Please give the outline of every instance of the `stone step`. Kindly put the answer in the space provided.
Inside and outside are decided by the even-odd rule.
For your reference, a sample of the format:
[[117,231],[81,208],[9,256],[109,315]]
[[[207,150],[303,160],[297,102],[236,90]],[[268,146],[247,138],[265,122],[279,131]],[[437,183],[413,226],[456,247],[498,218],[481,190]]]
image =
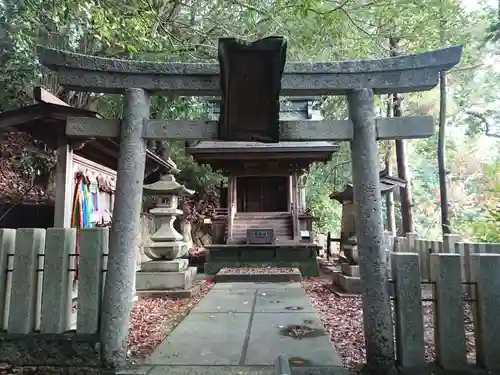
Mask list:
[[233,230],[236,229],[244,230],[249,229],[267,229],[282,230],[291,230],[292,228],[291,226],[265,225],[240,225],[242,224],[233,226]]
[[237,228],[233,228],[233,233],[236,232],[246,233],[248,229],[255,230],[269,229],[273,229],[275,233],[292,233],[292,230],[288,228],[270,228],[266,227],[254,228],[239,227]]
[[245,228],[254,229],[285,228],[292,228],[292,224],[285,223],[281,224],[277,223],[233,223],[233,228]]
[[258,220],[265,221],[285,221],[293,219],[291,217],[255,217],[237,216],[237,214],[234,218],[234,220],[254,221],[260,221]]
[[251,227],[255,228],[262,227],[268,227],[272,228],[279,227],[292,227],[292,223],[286,223],[266,222],[233,222],[233,227]]
[[292,233],[292,232],[291,228],[272,228],[264,227],[256,228],[240,227],[236,227],[238,228],[233,228],[233,233],[236,232],[246,233],[248,229],[256,230],[265,229],[273,229],[275,233],[275,234],[280,233]]
[[273,229],[274,233],[275,236],[284,235],[292,235],[293,231],[285,228],[242,228],[244,229],[240,228],[234,229],[234,227],[232,233],[241,233],[241,234],[246,236],[247,234],[247,230],[249,229],[257,231],[259,230],[268,229]]
[[[275,234],[275,238],[280,239],[293,239],[293,237],[292,233],[278,233],[280,234]],[[239,232],[233,232],[232,237],[234,239],[246,239],[247,237],[246,232],[243,233]]]
[[254,212],[250,213],[240,212],[236,212],[235,217],[242,218],[268,218],[272,219],[281,218],[290,218],[291,216],[292,215],[288,212]]

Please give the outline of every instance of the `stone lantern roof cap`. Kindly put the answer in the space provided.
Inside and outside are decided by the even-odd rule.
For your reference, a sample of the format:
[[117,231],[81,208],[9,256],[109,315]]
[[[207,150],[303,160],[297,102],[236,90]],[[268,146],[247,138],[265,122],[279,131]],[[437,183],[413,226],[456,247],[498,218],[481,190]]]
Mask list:
[[192,196],[196,191],[188,189],[185,186],[178,183],[173,175],[169,174],[161,177],[159,181],[150,184],[143,187],[144,191],[152,195],[165,194],[174,194],[180,196]]

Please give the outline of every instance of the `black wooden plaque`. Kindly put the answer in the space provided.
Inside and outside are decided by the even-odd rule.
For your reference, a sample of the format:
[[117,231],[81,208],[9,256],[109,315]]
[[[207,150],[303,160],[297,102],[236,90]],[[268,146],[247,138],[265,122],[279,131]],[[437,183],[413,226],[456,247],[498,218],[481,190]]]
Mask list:
[[279,96],[281,88],[281,80],[286,59],[286,40],[282,37],[269,37],[250,43],[234,38],[219,38],[219,53],[221,100],[219,122],[219,139],[227,141],[255,141],[272,143],[279,142],[279,115],[280,109]]

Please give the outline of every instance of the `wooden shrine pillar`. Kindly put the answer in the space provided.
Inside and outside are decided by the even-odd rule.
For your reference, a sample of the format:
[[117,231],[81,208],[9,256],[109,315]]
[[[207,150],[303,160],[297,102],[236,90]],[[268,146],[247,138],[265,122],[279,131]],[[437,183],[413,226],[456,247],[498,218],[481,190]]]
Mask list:
[[[56,164],[56,179],[54,217],[54,228],[71,228],[71,219],[73,200],[73,153],[69,144],[69,139],[65,134],[58,137],[58,152]],[[35,102],[50,104],[61,106],[69,107],[71,106],[48,91],[40,87],[34,87],[33,92],[33,98]]]
[[290,199],[292,203],[291,205],[292,209],[292,220],[293,238],[294,242],[298,242],[300,238],[300,230],[298,206],[298,202],[297,175],[297,171],[293,171],[291,177],[291,188]]
[[73,153],[70,147],[66,136],[61,136],[58,140],[58,151],[56,167],[56,187],[55,196],[54,219],[54,228],[71,228],[71,219],[73,199],[72,181],[73,179]]
[[232,234],[233,228],[234,217],[236,213],[237,207],[237,185],[236,180],[237,180],[235,176],[230,175],[228,178],[228,211],[227,234],[227,243],[229,243],[233,238]]

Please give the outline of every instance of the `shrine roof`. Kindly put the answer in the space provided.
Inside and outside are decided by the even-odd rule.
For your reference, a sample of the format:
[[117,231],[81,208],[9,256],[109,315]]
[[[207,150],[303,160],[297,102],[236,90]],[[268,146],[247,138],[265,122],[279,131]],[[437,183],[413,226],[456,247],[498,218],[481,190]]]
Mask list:
[[[379,175],[380,189],[383,196],[394,190],[395,188],[400,187],[405,187],[407,183],[402,179],[395,176],[391,176],[387,175],[387,170],[382,170]],[[330,195],[330,199],[336,200],[340,203],[349,202],[353,202],[354,197],[353,185],[348,183],[344,190],[339,192],[335,192]]]
[[[101,116],[97,113],[89,110],[51,103],[45,103],[43,102],[32,105],[6,111],[0,114],[0,132],[5,131],[16,131],[25,132],[29,134],[35,139],[42,141],[49,147],[57,150],[59,137],[65,136],[66,126],[66,121],[68,117],[81,117],[100,118]],[[87,139],[72,143],[73,151],[75,154],[114,170],[117,169],[119,149],[119,145],[115,139],[104,139]],[[177,168],[171,159],[165,160],[150,150],[146,151],[146,173],[152,172],[160,166],[170,171]]]
[[291,153],[300,152],[314,153],[335,152],[339,147],[333,143],[324,141],[308,142],[288,142],[272,143],[250,142],[241,142],[231,141],[227,142],[219,141],[202,141],[194,145],[187,147],[187,151],[191,154],[205,153],[230,153],[235,152],[242,153]]

